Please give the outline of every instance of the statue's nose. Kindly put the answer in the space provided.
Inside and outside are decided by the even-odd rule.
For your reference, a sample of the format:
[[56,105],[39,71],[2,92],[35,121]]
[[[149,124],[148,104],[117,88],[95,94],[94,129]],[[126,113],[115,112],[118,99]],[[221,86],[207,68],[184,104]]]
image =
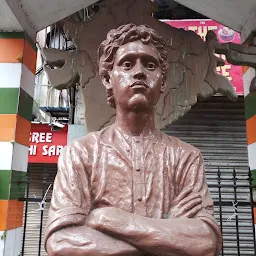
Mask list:
[[134,78],[139,80],[143,80],[146,79],[145,69],[144,68],[141,62],[137,62],[134,68]]

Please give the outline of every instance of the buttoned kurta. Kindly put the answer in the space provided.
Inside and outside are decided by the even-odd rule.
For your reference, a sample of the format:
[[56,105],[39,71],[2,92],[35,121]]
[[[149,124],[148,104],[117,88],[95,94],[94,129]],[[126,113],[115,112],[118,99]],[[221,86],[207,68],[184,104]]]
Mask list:
[[200,151],[194,147],[174,137],[169,136],[157,130],[153,131],[146,137],[138,137],[123,133],[114,125],[113,125],[101,131],[91,133],[69,145],[63,150],[59,159],[57,176],[56,176],[46,232],[45,241],[50,237],[53,232],[63,229],[68,226],[74,226],[85,225],[87,217],[93,209],[104,207],[115,207],[130,213],[156,219],[175,218],[175,213],[171,209],[189,194],[200,194],[202,199],[202,208],[196,217],[207,223],[216,235],[218,243],[218,251],[221,246],[221,235],[218,226],[213,217],[213,203],[208,188],[205,177],[203,160]]

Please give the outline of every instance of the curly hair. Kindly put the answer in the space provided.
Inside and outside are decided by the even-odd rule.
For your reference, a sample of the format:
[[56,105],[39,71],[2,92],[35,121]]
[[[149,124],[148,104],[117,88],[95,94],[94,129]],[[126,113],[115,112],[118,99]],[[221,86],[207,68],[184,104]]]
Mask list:
[[[167,57],[167,44],[165,40],[154,30],[148,26],[144,25],[127,24],[119,27],[108,32],[107,37],[100,45],[98,50],[99,70],[100,77],[109,77],[109,71],[111,71],[113,67],[115,55],[119,47],[127,43],[139,40],[144,44],[153,44],[159,52],[159,56],[160,66],[162,74],[163,88],[167,77],[168,66]],[[115,109],[115,104],[111,90],[107,92],[108,103]]]

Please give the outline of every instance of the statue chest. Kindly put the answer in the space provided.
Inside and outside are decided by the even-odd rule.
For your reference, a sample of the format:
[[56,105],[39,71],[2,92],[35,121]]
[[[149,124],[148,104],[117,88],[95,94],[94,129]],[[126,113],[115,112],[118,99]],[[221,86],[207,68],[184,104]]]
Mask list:
[[109,206],[113,206],[123,210],[143,216],[154,218],[163,218],[164,214],[167,214],[173,194],[174,187],[172,176],[172,166],[169,162],[168,152],[164,148],[159,150],[154,147],[145,148],[135,142],[135,145],[122,149],[109,146],[105,146],[96,153],[98,154],[90,168],[90,181],[93,200],[93,204],[95,208]]

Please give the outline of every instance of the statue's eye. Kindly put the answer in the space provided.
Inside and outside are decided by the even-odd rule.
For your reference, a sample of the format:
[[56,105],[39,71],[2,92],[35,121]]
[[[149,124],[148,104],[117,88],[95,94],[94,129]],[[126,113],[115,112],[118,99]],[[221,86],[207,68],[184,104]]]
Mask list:
[[125,69],[130,69],[132,67],[132,63],[129,61],[125,61],[124,63],[123,61],[122,67]]
[[156,64],[152,62],[148,62],[147,65],[147,69],[152,71],[156,69]]

